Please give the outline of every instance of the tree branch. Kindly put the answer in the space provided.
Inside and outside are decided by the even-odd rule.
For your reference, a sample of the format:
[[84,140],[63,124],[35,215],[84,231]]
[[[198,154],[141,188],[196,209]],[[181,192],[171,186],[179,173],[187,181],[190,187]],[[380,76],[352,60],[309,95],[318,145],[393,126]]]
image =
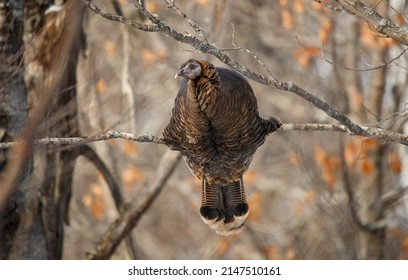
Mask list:
[[165,1],[167,4],[167,8],[175,10],[180,16],[188,22],[188,23],[194,30],[200,38],[201,39],[205,41],[208,41],[203,33],[202,28],[198,26],[199,25],[195,22],[179,9],[177,5],[175,4],[175,0],[165,0]]
[[149,32],[156,32],[161,31],[159,27],[155,25],[149,25],[140,23],[134,20],[131,20],[120,15],[113,14],[104,12],[100,9],[90,0],[85,0],[87,1],[84,1],[87,7],[95,13],[109,20],[119,22],[131,27],[144,31]]
[[[91,148],[87,145],[83,145],[79,147],[79,154],[83,156],[94,165],[94,167],[98,170],[105,180],[107,184],[109,189],[118,213],[120,213],[123,211],[124,203],[124,199],[120,191],[120,188],[116,180],[106,165],[96,152]],[[136,243],[132,235],[127,235],[125,239],[127,246],[128,252],[132,260],[136,257]]]
[[124,207],[125,210],[121,216],[110,225],[109,229],[103,238],[99,243],[94,253],[89,253],[88,257],[92,259],[108,259],[120,243],[123,238],[129,234],[132,229],[136,226],[142,216],[152,204],[165,185],[181,158],[180,153],[176,153],[168,150],[162,158],[158,168],[158,171],[149,185],[143,188],[130,203]]
[[[131,133],[114,131],[108,131],[92,136],[87,136],[64,138],[48,138],[37,139],[33,141],[33,145],[48,146],[54,148],[67,146],[66,149],[73,145],[80,145],[93,142],[115,139],[122,139],[129,140],[141,143],[148,143],[163,144],[169,146],[176,143],[171,143],[168,139],[150,134],[136,135]],[[330,124],[308,123],[301,124],[287,123],[281,126],[277,131],[326,131],[347,133],[352,136],[360,136],[380,139],[389,142],[393,142],[408,145],[408,136],[403,134],[379,128],[363,126],[357,126],[361,129],[361,133],[358,133],[341,124]],[[0,149],[6,149],[14,147],[20,144],[22,142],[0,142]]]
[[[87,143],[115,139],[124,139],[142,143],[147,143],[166,144],[165,138],[154,136],[150,134],[139,135],[139,136],[130,133],[113,131],[108,131],[92,136],[87,136],[64,138],[48,138],[37,139],[33,141],[33,145],[47,145],[51,147],[56,147],[76,145],[86,144]],[[20,142],[0,142],[0,148],[11,148],[15,146],[20,144]]]

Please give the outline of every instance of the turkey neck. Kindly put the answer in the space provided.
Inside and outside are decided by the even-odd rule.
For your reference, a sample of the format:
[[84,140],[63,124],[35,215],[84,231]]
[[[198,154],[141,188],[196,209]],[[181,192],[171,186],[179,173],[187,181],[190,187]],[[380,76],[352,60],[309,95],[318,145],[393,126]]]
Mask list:
[[193,95],[190,95],[194,100],[197,104],[200,110],[208,117],[212,117],[214,114],[214,106],[218,95],[221,88],[221,81],[217,71],[214,66],[207,64],[203,69],[201,76],[197,79],[189,81],[188,90]]

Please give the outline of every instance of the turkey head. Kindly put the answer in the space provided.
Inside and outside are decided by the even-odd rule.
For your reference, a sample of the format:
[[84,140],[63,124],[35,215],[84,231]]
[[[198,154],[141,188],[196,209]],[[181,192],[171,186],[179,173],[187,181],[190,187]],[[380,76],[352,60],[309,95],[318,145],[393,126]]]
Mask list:
[[244,188],[243,175],[247,169],[257,148],[263,144],[267,135],[281,127],[280,119],[271,116],[268,120],[259,117],[256,98],[251,87],[245,78],[237,72],[225,68],[217,67],[206,61],[191,59],[182,65],[177,75],[185,78],[178,92],[170,121],[162,134],[169,142],[172,149],[180,151],[190,170],[202,183],[202,194],[200,211],[201,219],[219,234],[226,235],[238,233],[244,228],[244,223],[249,211]]

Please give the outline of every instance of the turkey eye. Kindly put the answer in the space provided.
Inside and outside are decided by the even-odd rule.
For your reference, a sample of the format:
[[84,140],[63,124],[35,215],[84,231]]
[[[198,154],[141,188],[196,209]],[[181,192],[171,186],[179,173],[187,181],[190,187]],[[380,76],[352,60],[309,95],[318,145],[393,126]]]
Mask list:
[[191,70],[195,68],[196,67],[192,64],[190,64],[188,68]]

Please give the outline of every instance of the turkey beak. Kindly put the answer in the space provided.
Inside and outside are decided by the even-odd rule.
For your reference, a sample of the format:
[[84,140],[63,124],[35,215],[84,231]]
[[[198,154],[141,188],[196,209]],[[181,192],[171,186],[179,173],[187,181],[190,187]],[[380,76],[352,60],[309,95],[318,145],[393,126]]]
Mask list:
[[180,76],[183,76],[185,73],[184,68],[180,69],[180,71],[175,75],[175,79],[176,78]]

